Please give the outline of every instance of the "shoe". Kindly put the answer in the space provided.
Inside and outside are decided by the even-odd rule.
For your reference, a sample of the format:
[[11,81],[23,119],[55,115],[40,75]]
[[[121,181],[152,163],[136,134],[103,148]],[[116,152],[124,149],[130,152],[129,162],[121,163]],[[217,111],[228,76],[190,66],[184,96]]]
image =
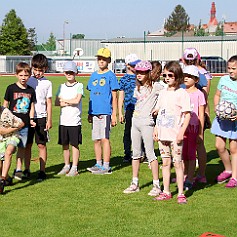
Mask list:
[[8,179],[7,177],[5,181],[5,186],[11,186],[13,183],[13,178],[9,176],[8,175]]
[[171,192],[170,194],[169,194],[162,192],[158,195],[160,196],[155,197],[154,200],[159,201],[168,200],[172,198]]
[[21,181],[22,179],[22,171],[20,170],[21,171],[16,171],[16,168],[13,173],[13,178]]
[[132,160],[130,155],[125,155],[123,161],[123,163],[131,163],[131,159]]
[[137,185],[133,183],[131,183],[131,184],[128,188],[123,191],[123,193],[128,194],[138,192],[140,191],[139,185]]
[[228,172],[224,171],[218,175],[217,177],[217,181],[220,185],[221,184],[225,182],[230,178],[231,178],[232,174]]
[[38,174],[37,181],[40,182],[44,181],[47,177],[45,172],[44,171],[40,171]]
[[65,175],[68,177],[73,177],[78,175],[78,171],[75,169],[71,168],[70,171]]
[[231,178],[228,183],[227,183],[225,187],[228,188],[233,188],[237,187],[237,180],[233,178]]
[[187,200],[184,194],[180,194],[179,196],[178,194],[177,200],[178,204],[187,204]]
[[56,174],[59,175],[65,175],[69,173],[70,169],[70,167],[66,166],[64,166],[61,171]]
[[153,188],[151,190],[148,194],[150,196],[154,196],[154,197],[159,195],[161,192],[161,191],[160,187],[154,184],[153,183]]
[[5,180],[1,178],[0,179],[0,194],[3,194],[5,184]]
[[192,189],[193,188],[193,184],[188,180],[185,180],[184,183],[184,190],[187,191]]
[[23,179],[29,179],[31,175],[30,170],[29,169],[25,169],[23,172],[22,180]]
[[194,182],[195,184],[199,183],[206,184],[207,182],[206,176],[202,176],[198,175],[194,178]]
[[107,169],[106,168],[102,166],[101,168],[96,171],[92,171],[92,174],[101,175],[108,174],[112,174],[112,172],[111,168]]
[[102,166],[98,164],[96,164],[93,166],[86,169],[91,172],[97,171],[102,168]]

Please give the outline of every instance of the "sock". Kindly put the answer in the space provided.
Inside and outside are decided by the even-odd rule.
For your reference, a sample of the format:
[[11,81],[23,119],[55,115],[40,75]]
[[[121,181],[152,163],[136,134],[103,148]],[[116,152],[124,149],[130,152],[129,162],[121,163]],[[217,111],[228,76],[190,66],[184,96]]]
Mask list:
[[157,180],[153,180],[153,185],[156,185],[159,189],[160,187],[159,179]]
[[70,168],[70,164],[66,165],[63,167],[67,168]]
[[101,166],[102,166],[102,160],[97,160],[96,163]]
[[138,181],[140,180],[136,177],[133,177],[132,179],[132,183],[134,183],[137,187],[138,185]]
[[22,172],[22,170],[20,169],[16,169],[16,172]]
[[72,166],[71,169],[77,171],[77,166]]
[[104,162],[103,166],[105,167],[103,168],[109,169],[109,162]]

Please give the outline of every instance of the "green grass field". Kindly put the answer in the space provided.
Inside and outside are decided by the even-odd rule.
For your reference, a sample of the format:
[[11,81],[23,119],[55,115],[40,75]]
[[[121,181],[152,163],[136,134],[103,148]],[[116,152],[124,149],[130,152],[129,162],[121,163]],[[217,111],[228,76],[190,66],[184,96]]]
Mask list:
[[[97,176],[87,172],[86,168],[94,164],[93,142],[91,140],[91,125],[87,123],[88,93],[85,89],[85,98],[83,98],[83,113],[82,117],[83,123],[82,131],[83,135],[83,143],[80,147],[81,155],[79,166],[80,175],[76,177],[60,177],[56,175],[63,166],[62,148],[57,144],[57,130],[59,118],[59,107],[53,107],[53,127],[50,132],[51,141],[48,145],[47,180],[41,183],[35,181],[39,166],[37,159],[38,152],[34,145],[31,167],[32,180],[19,182],[14,180],[14,186],[6,187],[4,195],[0,195],[0,233],[0,237],[31,236],[55,237],[66,236],[145,236],[168,237],[196,237],[205,232],[213,232],[229,237],[237,237],[236,217],[237,209],[237,189],[225,189],[224,184],[220,185],[215,183],[215,177],[223,168],[214,146],[214,136],[207,130],[205,136],[205,142],[208,155],[207,174],[208,184],[197,186],[194,190],[186,192],[188,199],[188,205],[178,205],[176,199],[177,195],[175,183],[170,185],[173,193],[173,199],[165,202],[155,202],[147,195],[152,186],[152,178],[151,173],[146,164],[141,164],[140,179],[141,191],[131,195],[125,195],[122,191],[130,184],[132,173],[131,165],[123,164],[123,146],[122,142],[123,130],[123,125],[119,125],[112,129],[111,137],[112,151],[111,164],[114,174],[102,176]],[[0,79],[0,99],[3,100],[6,87],[11,83],[15,82],[15,77],[2,77]],[[64,82],[64,77],[47,77],[52,81],[54,96],[60,83]],[[210,105],[213,109],[213,97],[218,80],[214,77],[210,95]],[[77,78],[86,86],[88,78]],[[11,172],[15,166],[14,159]]]

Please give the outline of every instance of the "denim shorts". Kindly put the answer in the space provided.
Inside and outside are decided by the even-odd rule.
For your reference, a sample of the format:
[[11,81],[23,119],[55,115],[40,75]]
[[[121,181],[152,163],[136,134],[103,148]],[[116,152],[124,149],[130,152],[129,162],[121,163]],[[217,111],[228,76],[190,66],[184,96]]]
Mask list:
[[20,131],[19,129],[20,143],[19,142],[18,147],[23,148],[25,148],[27,143],[28,135],[28,133],[29,127],[26,127],[22,128]]

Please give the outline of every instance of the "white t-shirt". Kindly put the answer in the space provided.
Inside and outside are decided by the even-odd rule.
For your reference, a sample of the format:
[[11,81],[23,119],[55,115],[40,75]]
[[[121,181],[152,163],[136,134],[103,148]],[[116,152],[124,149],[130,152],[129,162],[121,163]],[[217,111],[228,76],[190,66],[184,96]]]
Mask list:
[[52,85],[51,81],[50,81],[44,77],[37,79],[34,77],[30,77],[27,83],[30,86],[35,89],[36,96],[35,111],[35,117],[38,118],[42,118],[47,117],[47,109],[46,105],[47,99],[52,98]]
[[[82,101],[80,100],[81,101],[77,104],[70,106],[61,107],[60,121],[60,125],[67,126],[76,126],[81,125],[81,117],[82,105]],[[78,82],[71,86],[66,85],[65,83],[60,86],[58,91],[57,96],[61,98],[62,99],[68,100],[76,98],[78,94],[84,95],[83,94],[83,84]]]

